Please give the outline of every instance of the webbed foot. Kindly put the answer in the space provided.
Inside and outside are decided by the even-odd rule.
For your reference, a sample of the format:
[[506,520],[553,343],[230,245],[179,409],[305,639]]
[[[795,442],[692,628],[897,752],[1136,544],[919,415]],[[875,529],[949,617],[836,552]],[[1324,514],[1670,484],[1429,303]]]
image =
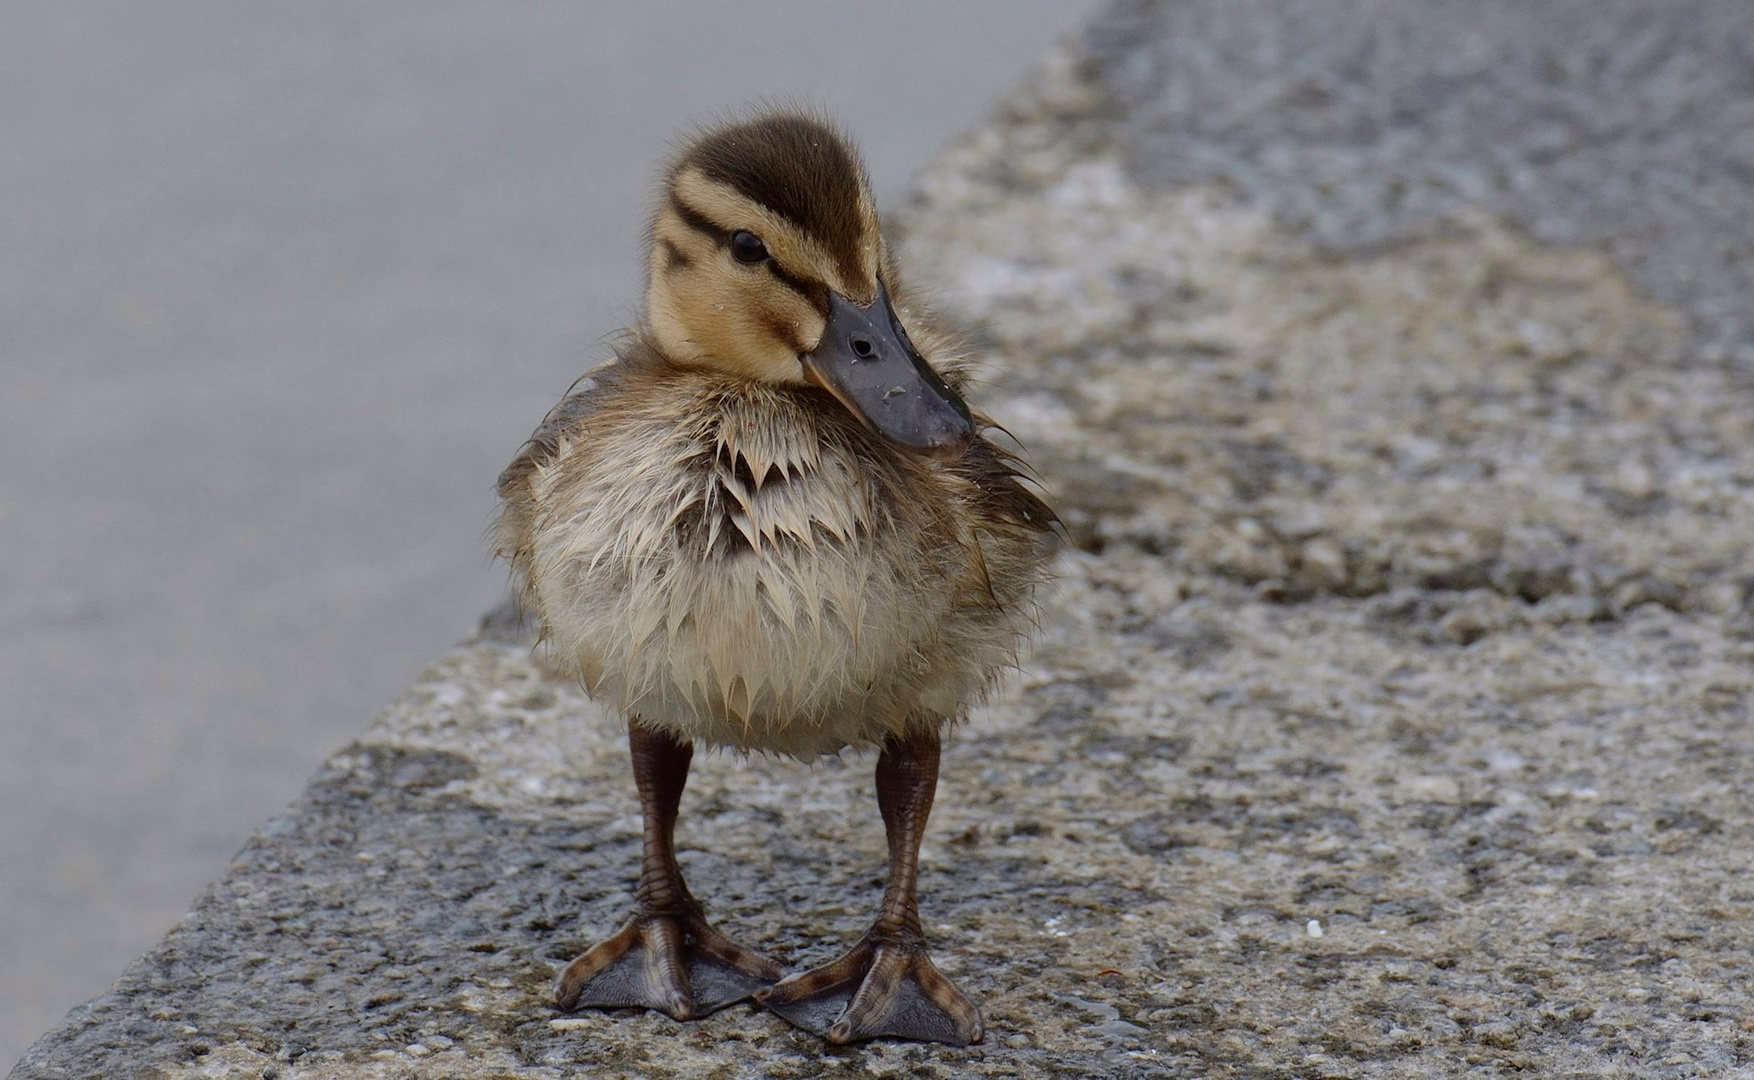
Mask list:
[[945,1043],[960,1046],[981,1041],[983,1030],[979,1009],[932,964],[922,941],[877,940],[868,934],[841,958],[754,992],[755,1000],[798,1027],[817,1034],[836,1044],[888,1037]]
[[579,1007],[641,1007],[659,1010],[680,1021],[701,1017],[747,998],[758,989],[774,983],[785,973],[773,960],[735,944],[716,929],[696,910],[675,914],[636,914],[617,932],[572,961],[557,981],[554,994],[556,1006],[567,1011]]

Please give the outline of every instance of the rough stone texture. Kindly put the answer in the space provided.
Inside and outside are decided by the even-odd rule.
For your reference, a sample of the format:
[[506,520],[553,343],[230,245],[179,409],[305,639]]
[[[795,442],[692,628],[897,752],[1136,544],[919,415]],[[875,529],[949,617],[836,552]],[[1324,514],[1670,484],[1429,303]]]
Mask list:
[[1748,298],[1754,291],[1754,15],[1742,0],[1472,0],[1466,3],[1377,0],[1205,0],[1120,4],[1090,37],[1117,119],[1114,128],[1140,178],[1156,183],[1221,182],[1328,247],[1357,252],[1405,242],[1474,207],[1502,214],[1544,242],[1603,245],[1654,297],[1686,307],[1718,346],[1748,345],[1754,333]]
[[[1181,138],[1160,117],[1206,115],[1189,89],[1277,55],[1246,32],[1298,43],[1314,55],[1255,85],[1257,115],[1270,119],[1303,68],[1326,72],[1325,94],[1375,109],[1369,64],[1318,64],[1365,20],[1381,42],[1440,17],[1436,4],[1362,3],[1297,37],[1248,6],[1218,1],[1117,9],[924,177],[908,219],[907,261],[932,272],[1000,358],[983,401],[1029,446],[1073,534],[1031,663],[951,744],[922,870],[923,912],[943,967],[985,1007],[989,1040],[968,1050],[885,1044],[836,1051],[750,1008],[684,1026],[654,1015],[554,1015],[545,998],[555,968],[625,913],[638,851],[637,811],[614,721],[538,668],[504,624],[446,658],[317,778],[293,813],[266,826],[167,941],[35,1047],[15,1075],[346,1077],[679,1076],[1754,1076],[1754,797],[1749,786],[1754,690],[1754,379],[1706,303],[1723,282],[1663,278],[1685,253],[1652,254],[1661,226],[1556,170],[1535,169],[1516,207],[1470,196],[1397,219],[1383,161],[1337,123],[1262,137],[1256,177],[1166,171]],[[864,926],[879,893],[882,841],[865,760],[805,766],[719,755],[698,761],[680,830],[691,880],[728,931],[799,966],[831,957]],[[1685,33],[1704,9],[1590,7],[1601,22],[1565,46],[1485,3],[1472,53],[1567,57]],[[1601,160],[1736,138],[1722,111],[1632,110]],[[1377,142],[1474,150],[1434,105]],[[1560,246],[1545,206],[1614,233],[1597,246]],[[1334,223],[1297,221],[1299,184],[1330,185]],[[1459,101],[1487,101],[1496,67],[1472,61]],[[1737,86],[1711,50],[1678,55]],[[1715,184],[1736,179],[1731,160],[1700,158]],[[1632,181],[1662,187],[1668,156]]]

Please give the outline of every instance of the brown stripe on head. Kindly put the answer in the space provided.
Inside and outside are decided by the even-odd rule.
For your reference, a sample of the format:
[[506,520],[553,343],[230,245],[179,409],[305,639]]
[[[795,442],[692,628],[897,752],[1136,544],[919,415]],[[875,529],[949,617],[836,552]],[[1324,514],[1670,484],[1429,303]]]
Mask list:
[[847,282],[875,282],[880,244],[876,217],[862,165],[848,141],[828,123],[802,114],[781,111],[710,131],[688,148],[677,163],[678,173],[691,167],[710,180],[721,183],[790,222],[814,240],[833,259]]

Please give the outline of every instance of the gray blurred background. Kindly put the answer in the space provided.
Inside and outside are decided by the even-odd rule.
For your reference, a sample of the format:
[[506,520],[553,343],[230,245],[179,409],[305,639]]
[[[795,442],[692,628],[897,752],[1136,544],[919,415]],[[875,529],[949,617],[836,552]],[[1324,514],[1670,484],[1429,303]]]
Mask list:
[[603,355],[597,342],[636,310],[642,206],[657,162],[680,127],[768,95],[825,105],[860,138],[884,205],[896,204],[910,175],[1095,9],[1095,0],[971,0],[897,3],[375,4],[95,3],[39,0],[0,6],[0,1063],[8,1063],[74,1002],[94,994],[170,925],[256,823],[292,799],[306,775],[499,597],[505,580],[483,543],[495,473],[569,382]]

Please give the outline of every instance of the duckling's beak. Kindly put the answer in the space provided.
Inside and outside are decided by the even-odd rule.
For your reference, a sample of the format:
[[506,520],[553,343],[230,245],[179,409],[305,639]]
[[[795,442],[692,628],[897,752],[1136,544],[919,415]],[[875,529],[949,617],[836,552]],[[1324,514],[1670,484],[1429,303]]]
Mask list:
[[975,436],[969,407],[918,354],[897,318],[882,283],[872,304],[861,307],[838,293],[830,291],[828,317],[819,346],[802,360],[807,379],[828,391],[873,431],[902,448],[949,460],[961,455]]

